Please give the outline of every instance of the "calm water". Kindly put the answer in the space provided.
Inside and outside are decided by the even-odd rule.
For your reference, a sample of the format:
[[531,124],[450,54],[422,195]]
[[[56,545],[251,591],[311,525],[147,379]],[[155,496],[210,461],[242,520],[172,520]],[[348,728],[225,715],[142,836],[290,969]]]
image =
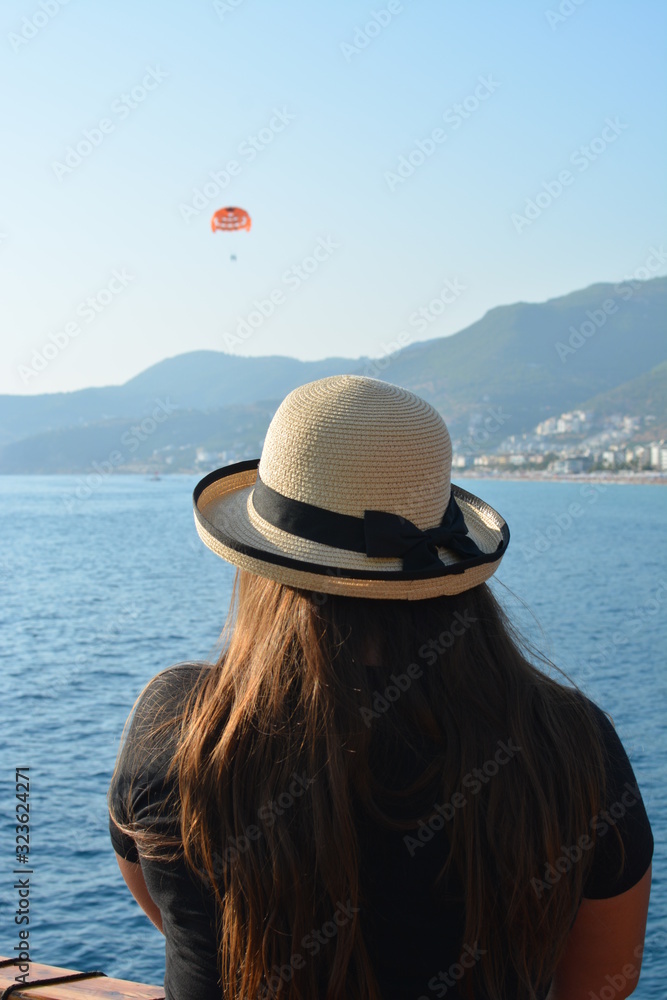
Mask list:
[[[156,983],[163,978],[163,941],[134,904],[120,877],[108,838],[105,796],[124,721],[139,690],[156,672],[179,660],[207,657],[214,648],[229,599],[233,571],[201,544],[192,525],[190,477],[167,477],[156,483],[141,477],[112,476],[80,498],[77,477],[0,477],[0,638],[3,648],[3,724],[0,734],[0,867],[2,911],[0,953],[11,954],[18,939],[13,921],[14,767],[31,767],[31,948],[33,960],[79,969],[100,968],[110,975]],[[611,713],[637,773],[656,838],[653,889],[642,977],[635,995],[640,1000],[664,998],[667,976],[666,856],[665,852],[667,732],[665,650],[667,646],[667,534],[664,529],[667,494],[661,487],[466,481],[461,484],[490,501],[508,520],[513,536],[499,579],[516,597],[499,587],[530,636],[602,706]],[[539,625],[516,601],[526,600]]]

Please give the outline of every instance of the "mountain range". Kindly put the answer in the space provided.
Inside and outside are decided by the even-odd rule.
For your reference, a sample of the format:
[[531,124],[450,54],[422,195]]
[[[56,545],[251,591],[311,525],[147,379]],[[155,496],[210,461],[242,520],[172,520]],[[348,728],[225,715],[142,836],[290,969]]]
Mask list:
[[266,427],[280,400],[297,385],[333,374],[362,373],[404,386],[423,396],[444,415],[455,444],[492,415],[489,448],[508,435],[530,432],[542,420],[576,408],[590,410],[601,416],[619,412],[652,417],[651,437],[667,435],[667,341],[664,334],[667,311],[667,277],[594,286],[542,303],[519,303],[493,308],[482,319],[451,336],[414,343],[406,330],[399,339],[405,346],[393,354],[374,359],[329,358],[306,362],[282,356],[251,358],[211,351],[193,351],[159,362],[122,385],[30,396],[0,395],[0,473],[84,472],[102,461],[121,469],[139,467],[193,469],[197,449],[238,458],[258,455]]

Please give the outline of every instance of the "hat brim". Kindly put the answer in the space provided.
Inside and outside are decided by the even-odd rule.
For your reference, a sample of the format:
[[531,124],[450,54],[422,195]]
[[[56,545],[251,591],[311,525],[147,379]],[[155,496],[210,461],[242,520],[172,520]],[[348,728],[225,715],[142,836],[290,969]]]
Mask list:
[[257,459],[231,465],[210,473],[195,488],[193,499],[196,528],[201,539],[217,555],[241,569],[291,586],[316,592],[383,599],[417,600],[460,593],[487,581],[497,569],[509,542],[509,529],[503,518],[483,500],[452,484],[451,488],[463,515],[468,532],[484,555],[462,558],[446,548],[438,549],[440,565],[436,571],[416,572],[404,571],[401,559],[371,558],[364,554],[312,541],[288,533],[264,521],[253,508],[251,498],[259,463]]

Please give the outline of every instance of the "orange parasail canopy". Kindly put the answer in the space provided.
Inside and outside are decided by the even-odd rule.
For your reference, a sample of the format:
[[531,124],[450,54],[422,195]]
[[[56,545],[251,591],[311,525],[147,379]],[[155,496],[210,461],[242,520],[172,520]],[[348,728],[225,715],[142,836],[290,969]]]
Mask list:
[[243,209],[236,207],[225,207],[216,211],[212,217],[211,222],[211,228],[213,232],[220,230],[224,231],[245,230],[249,231],[251,227],[251,219],[248,213]]

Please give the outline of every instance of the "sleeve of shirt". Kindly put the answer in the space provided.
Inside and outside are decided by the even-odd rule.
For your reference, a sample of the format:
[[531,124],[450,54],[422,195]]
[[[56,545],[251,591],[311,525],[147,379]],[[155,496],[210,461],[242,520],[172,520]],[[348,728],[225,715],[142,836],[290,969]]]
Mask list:
[[133,710],[118,757],[109,792],[109,832],[113,848],[119,856],[132,863],[139,862],[139,854],[134,839],[119,828],[114,818],[124,825],[135,823],[167,835],[178,835],[178,815],[174,805],[176,800],[174,782],[169,770],[175,747],[178,729],[174,724],[188,696],[203,674],[202,664],[179,664],[160,673],[146,686]]
[[[591,702],[599,723],[605,749],[607,785],[604,807],[591,821],[591,829],[595,831],[596,837],[594,860],[584,886],[583,897],[591,899],[602,899],[617,896],[631,888],[642,878],[651,863],[654,846],[653,834],[636,778],[627,754],[612,724],[602,710]],[[621,836],[625,855],[624,860],[614,827]]]

